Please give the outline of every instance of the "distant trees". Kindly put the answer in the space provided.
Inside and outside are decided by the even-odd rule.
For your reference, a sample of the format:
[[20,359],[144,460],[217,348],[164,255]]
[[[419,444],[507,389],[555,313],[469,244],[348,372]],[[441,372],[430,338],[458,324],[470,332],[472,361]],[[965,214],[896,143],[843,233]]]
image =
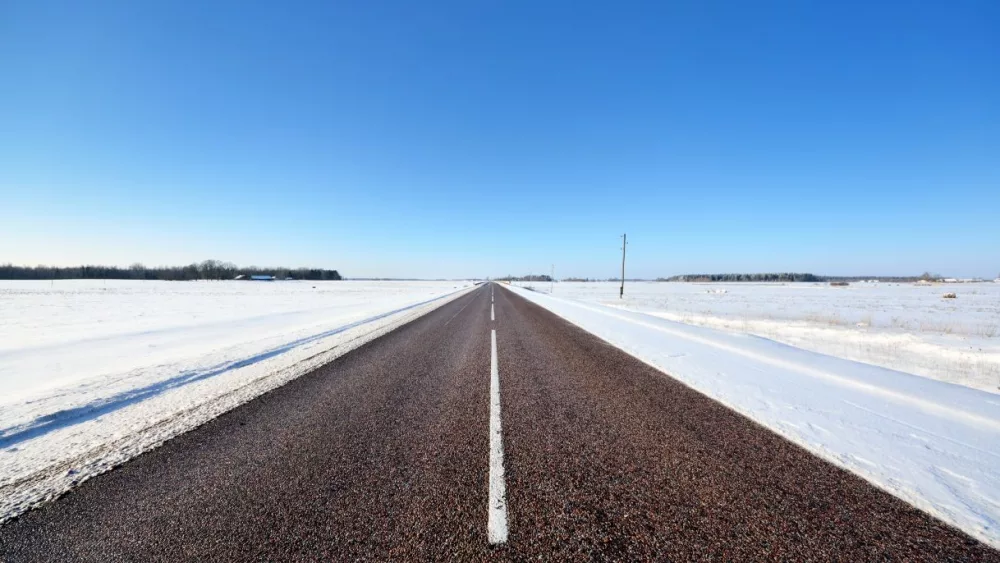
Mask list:
[[726,274],[704,274],[682,275],[665,278],[658,278],[658,281],[710,282],[812,282],[825,281],[819,277],[809,273],[728,273]]
[[144,265],[140,263],[134,263],[129,267],[129,271],[132,279],[145,279],[146,269]]
[[875,279],[885,282],[913,282],[921,279],[936,280],[942,277],[937,274],[924,273],[921,277],[911,276],[819,276],[808,273],[729,273],[727,274],[699,274],[679,275],[666,278],[659,278],[655,281],[674,282],[823,282],[844,281],[849,282],[871,280]]
[[549,282],[553,281],[550,275],[527,275],[518,277],[516,276],[509,275],[504,277],[496,278],[496,280],[501,281],[522,281],[545,282]]
[[290,272],[291,276],[297,279],[314,280],[323,280],[330,281],[342,279],[339,273],[335,270],[311,269],[298,269]]
[[148,268],[141,263],[135,263],[126,268],[111,266],[88,265],[72,267],[32,266],[16,266],[12,264],[0,264],[0,279],[35,280],[78,279],[123,279],[180,281],[189,280],[223,280],[232,279],[240,275],[272,275],[279,279],[288,278],[319,281],[324,280],[342,280],[339,271],[313,268],[303,268],[291,269],[283,267],[239,267],[232,263],[215,260],[206,260],[200,263],[181,266]]
[[226,279],[231,279],[237,275],[238,268],[232,263],[209,259],[202,262],[197,266],[201,279],[217,280]]

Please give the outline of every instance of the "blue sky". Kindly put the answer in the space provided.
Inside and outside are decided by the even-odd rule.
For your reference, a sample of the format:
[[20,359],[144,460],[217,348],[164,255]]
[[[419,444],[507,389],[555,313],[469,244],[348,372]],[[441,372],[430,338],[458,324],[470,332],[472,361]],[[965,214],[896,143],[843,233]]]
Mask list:
[[806,271],[825,274],[918,274],[926,269],[956,276],[995,276],[1000,269],[1000,9],[996,2],[877,2],[747,1],[626,2],[458,0],[446,2],[49,2],[3,2],[0,20],[0,262],[63,264],[181,264],[213,257],[243,264],[332,267],[349,276],[452,277],[548,272],[554,262],[558,276],[616,276],[621,232],[629,232],[630,277],[729,271]]

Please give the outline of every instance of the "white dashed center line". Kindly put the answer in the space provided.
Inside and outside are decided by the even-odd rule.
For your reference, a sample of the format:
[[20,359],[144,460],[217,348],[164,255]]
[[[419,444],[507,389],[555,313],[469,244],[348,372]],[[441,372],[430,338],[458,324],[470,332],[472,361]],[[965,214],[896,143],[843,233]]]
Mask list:
[[489,431],[490,437],[489,492],[488,521],[488,539],[491,544],[497,544],[506,543],[508,536],[508,526],[506,502],[506,491],[504,474],[499,377],[497,357],[496,330],[491,330],[491,367]]

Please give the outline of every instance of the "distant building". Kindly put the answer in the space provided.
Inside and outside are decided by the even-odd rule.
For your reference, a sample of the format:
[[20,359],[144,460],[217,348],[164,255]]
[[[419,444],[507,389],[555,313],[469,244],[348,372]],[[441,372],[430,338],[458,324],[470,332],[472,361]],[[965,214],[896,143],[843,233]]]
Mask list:
[[274,281],[275,277],[271,275],[251,275],[250,278],[251,281]]
[[954,278],[946,278],[942,280],[945,283],[958,283],[959,281],[958,279]]

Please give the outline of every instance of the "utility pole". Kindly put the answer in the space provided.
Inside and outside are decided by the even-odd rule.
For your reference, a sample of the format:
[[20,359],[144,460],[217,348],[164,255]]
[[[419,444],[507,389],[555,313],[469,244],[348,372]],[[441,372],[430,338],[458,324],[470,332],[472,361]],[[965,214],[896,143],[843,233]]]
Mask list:
[[622,251],[623,251],[622,258],[622,273],[621,277],[620,298],[622,300],[624,291],[625,271],[625,262],[627,239],[627,234],[623,234],[623,242]]
[[551,267],[550,284],[550,296],[554,291],[554,265],[553,263]]

